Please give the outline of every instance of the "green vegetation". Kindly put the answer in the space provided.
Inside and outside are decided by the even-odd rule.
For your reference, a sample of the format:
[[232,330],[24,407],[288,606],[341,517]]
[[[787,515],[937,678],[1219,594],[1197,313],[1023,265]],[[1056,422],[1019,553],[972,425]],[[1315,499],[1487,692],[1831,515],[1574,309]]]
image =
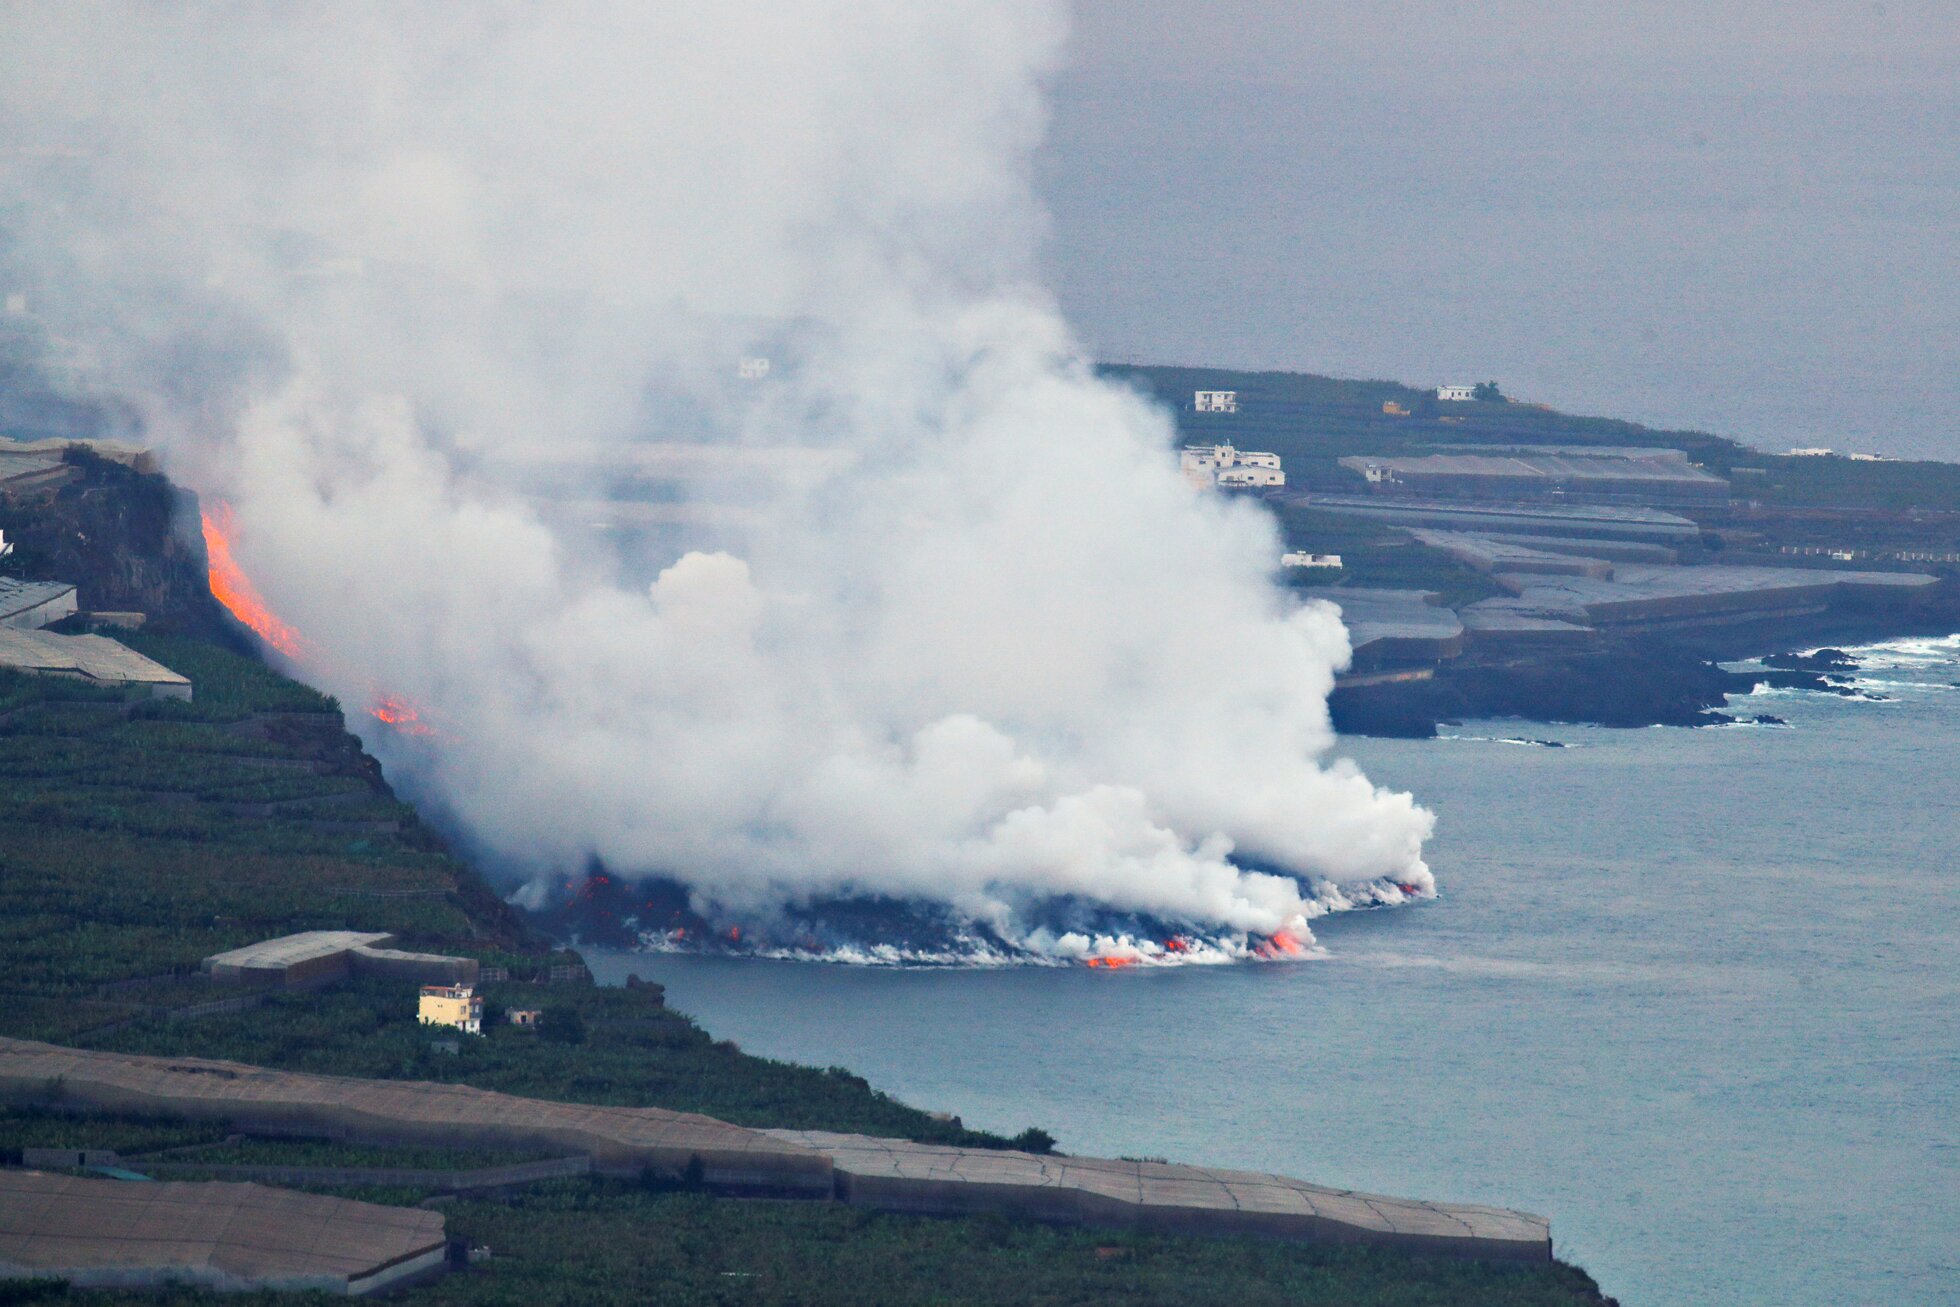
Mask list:
[[[1960,512],[1960,463],[1854,460],[1842,457],[1745,455],[1735,460],[1739,466],[1763,469],[1761,479],[1744,474],[1737,489],[1766,504],[1794,507],[1823,507],[1896,511],[1917,510]],[[1960,544],[1949,528],[1948,539]]]
[[1202,1302],[1373,1305],[1572,1304],[1600,1301],[1583,1274],[1567,1268],[1509,1268],[1329,1247],[1311,1248],[1245,1240],[1206,1240],[1051,1227],[992,1218],[937,1219],[883,1215],[828,1204],[716,1202],[694,1195],[635,1192],[630,1186],[554,1184],[499,1202],[461,1202],[444,1205],[452,1232],[493,1250],[491,1260],[419,1295],[430,1303],[525,1304],[555,1301],[600,1304],[753,1302],[786,1304]]
[[198,673],[195,703],[133,699],[73,681],[0,672],[0,946],[6,953],[0,1032],[59,1040],[111,1022],[232,994],[194,974],[202,956],[299,929],[359,926],[422,941],[514,939],[515,921],[390,793],[329,700],[244,658],[189,641],[156,637],[131,640],[153,656]]
[[[552,955],[386,788],[328,700],[216,647],[154,637],[131,641],[196,680],[192,705],[131,700],[66,681],[0,674],[0,944],[10,960],[0,987],[0,1033],[91,1047],[224,1058],[321,1073],[441,1080],[554,1099],[689,1109],[747,1125],[834,1129],[974,1146],[1008,1144],[900,1104],[845,1069],[800,1067],[749,1056],[666,1008],[659,989],[537,983]],[[434,1199],[422,1190],[366,1186],[332,1191],[374,1202],[439,1202],[454,1233],[496,1250],[491,1261],[408,1293],[427,1303],[1074,1303],[1112,1300],[1379,1304],[1584,1304],[1601,1302],[1583,1274],[1566,1267],[1501,1267],[1352,1249],[1056,1229],[1002,1218],[942,1219],[873,1214],[835,1204],[741,1201],[584,1178],[540,1184],[503,1200]],[[273,935],[327,927],[393,930],[407,946],[473,955],[520,978],[485,985],[488,1012],[541,1007],[549,1016],[538,1029],[493,1022],[480,1039],[418,1025],[413,985],[367,977],[304,993],[242,991],[196,974],[203,955]],[[224,1124],[0,1110],[0,1151],[35,1145],[102,1148],[184,1164],[462,1168],[523,1160],[508,1149],[379,1148],[316,1140],[225,1141]],[[6,1287],[11,1301],[169,1304],[207,1301],[200,1292],[90,1293],[44,1283]],[[190,1005],[242,995],[255,1006],[187,1016]],[[1054,1141],[1034,1128],[1011,1142],[1039,1151]],[[285,1295],[242,1295],[226,1301],[291,1302]]]
[[[558,1182],[537,1186],[504,1200],[440,1200],[450,1233],[492,1250],[489,1260],[406,1294],[409,1303],[526,1307],[542,1304],[775,1304],[814,1307],[913,1304],[1010,1305],[1227,1303],[1247,1307],[1598,1307],[1607,1301],[1583,1272],[1568,1266],[1511,1266],[1426,1258],[1339,1245],[1305,1246],[1246,1239],[1200,1239],[1095,1229],[1066,1229],[993,1217],[933,1218],[879,1214],[832,1204],[720,1200],[611,1182]],[[59,1300],[76,1304],[200,1302],[197,1297],[75,1292]],[[227,1303],[291,1301],[258,1294],[226,1298]]]
[[[1177,413],[1181,437],[1192,441],[1229,440],[1242,448],[1271,449],[1284,457],[1290,485],[1359,491],[1364,484],[1335,461],[1349,455],[1416,456],[1446,447],[1543,445],[1660,447],[1680,449],[1710,472],[1739,477],[1738,495],[1771,507],[1960,513],[1960,464],[1773,455],[1707,432],[1651,428],[1618,419],[1574,415],[1504,398],[1493,381],[1476,386],[1479,403],[1439,405],[1432,392],[1387,381],[1343,380],[1306,374],[1175,367],[1110,365],[1100,371],[1159,399]],[[1192,391],[1225,388],[1239,392],[1239,411],[1233,415],[1192,411]],[[1382,411],[1385,403],[1408,410],[1407,417]]]
[[[321,1073],[450,1081],[543,1098],[697,1111],[744,1124],[853,1131],[983,1147],[1009,1141],[956,1126],[889,1098],[855,1075],[752,1058],[663,1007],[657,989],[600,989],[587,984],[533,985],[551,957],[496,897],[390,794],[329,699],[219,647],[182,639],[138,636],[131,644],[194,677],[194,702],[132,700],[73,681],[0,672],[0,947],[9,959],[0,987],[0,1034],[136,1052],[198,1055]],[[248,992],[197,973],[208,954],[297,930],[338,928],[395,932],[406,947],[474,956],[520,979],[484,986],[488,1010],[540,1006],[548,1015],[538,1030],[494,1023],[447,1054],[417,1021],[414,985],[365,978],[306,993],[255,994],[257,1006],[183,1019],[184,1008]]]
[[[1432,392],[1388,381],[1344,380],[1306,374],[1156,366],[1104,366],[1100,373],[1158,398],[1177,413],[1181,436],[1192,441],[1228,440],[1243,448],[1270,450],[1284,457],[1289,485],[1361,490],[1360,478],[1334,465],[1339,457],[1361,454],[1387,456],[1428,454],[1441,446],[1529,444],[1668,447],[1686,450],[1694,460],[1722,473],[1739,457],[1746,462],[1755,456],[1735,442],[1703,432],[1656,430],[1620,420],[1563,414],[1545,407],[1488,396],[1484,402],[1438,404]],[[1240,410],[1232,415],[1192,412],[1192,392],[1201,389],[1237,390]],[[1408,417],[1383,411],[1388,402],[1408,411]]]
[[563,1156],[565,1152],[541,1148],[451,1148],[408,1146],[369,1146],[325,1139],[235,1137],[225,1123],[181,1120],[156,1116],[67,1112],[33,1107],[0,1107],[0,1162],[18,1164],[20,1149],[42,1147],[115,1151],[125,1163],[140,1169],[147,1163],[168,1163],[174,1166],[256,1166],[462,1170],[492,1167]]
[[80,1116],[43,1109],[0,1106],[0,1160],[17,1161],[18,1150],[30,1147],[108,1149],[127,1156],[189,1146],[222,1143],[227,1133],[221,1124],[132,1115],[98,1115]]
[[[547,1004],[575,1013],[587,1036],[575,1046],[541,1038],[542,1031],[489,1022],[484,1037],[470,1037],[417,1024],[414,987],[387,980],[357,979],[314,992],[275,995],[261,1006],[186,1023],[153,1014],[80,1042],[89,1046],[141,1053],[189,1053],[316,1073],[460,1083],[531,1097],[629,1106],[650,1105],[702,1113],[743,1125],[849,1131],[979,1147],[1007,1145],[1005,1139],[953,1125],[898,1102],[842,1068],[818,1069],[749,1056],[731,1042],[714,1040],[686,1017],[670,1010],[647,990],[495,983],[485,986],[486,1008]],[[454,1041],[455,1053],[437,1046]]]
[[566,1151],[543,1148],[489,1148],[467,1149],[427,1147],[376,1147],[322,1139],[269,1139],[251,1138],[182,1150],[160,1160],[190,1165],[416,1169],[449,1171],[488,1168],[567,1156]]

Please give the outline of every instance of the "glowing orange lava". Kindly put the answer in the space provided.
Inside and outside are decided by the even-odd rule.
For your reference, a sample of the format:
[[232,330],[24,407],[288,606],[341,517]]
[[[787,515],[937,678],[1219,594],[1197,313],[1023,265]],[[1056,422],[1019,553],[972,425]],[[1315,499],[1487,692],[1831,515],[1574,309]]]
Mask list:
[[1085,965],[1094,969],[1118,969],[1132,965],[1136,962],[1135,958],[1110,955],[1085,958]]
[[[231,542],[236,533],[236,519],[229,504],[220,501],[200,515],[208,562],[208,585],[214,597],[238,620],[274,649],[294,661],[317,665],[319,659],[296,629],[277,618],[235,558]],[[423,719],[422,710],[402,696],[377,689],[373,690],[369,714],[404,735],[433,736],[438,732]]]
[[419,736],[431,736],[436,734],[435,728],[423,721],[420,709],[399,695],[383,694],[369,709],[371,716],[405,734]]
[[1278,931],[1254,948],[1255,955],[1263,959],[1273,959],[1305,956],[1306,948],[1296,936],[1283,929]]
[[257,634],[265,643],[290,658],[300,659],[304,643],[297,631],[274,615],[233,556],[231,539],[235,532],[235,521],[230,506],[221,502],[214,509],[201,513],[202,530],[209,564],[208,581],[213,596],[238,620]]

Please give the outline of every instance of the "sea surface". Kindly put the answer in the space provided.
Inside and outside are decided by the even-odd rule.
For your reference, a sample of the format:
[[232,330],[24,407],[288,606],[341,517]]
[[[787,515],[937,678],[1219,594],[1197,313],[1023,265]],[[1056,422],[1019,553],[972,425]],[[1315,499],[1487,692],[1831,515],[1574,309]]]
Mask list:
[[1379,782],[1412,790],[1440,816],[1431,856],[1442,890],[1437,902],[1316,922],[1325,956],[1305,962],[1104,972],[1082,969],[902,970],[628,954],[589,954],[603,980],[637,973],[666,983],[671,1002],[753,1053],[854,1069],[904,1099],[1001,1132],[1042,1124],[1066,1150],[1270,1169],[1341,1187],[1522,1207],[1551,1215],[1557,1249],[1629,1305],[1960,1303],[1960,886],[1954,826],[1960,766],[1960,637],[1867,648],[1857,698],[1773,691],[1734,701],[1736,710],[1782,717],[1788,726],[1620,730],[1477,721],[1434,741],[1347,740],[1342,746]]
[[1500,91],[1452,90],[1447,66],[1433,87],[1276,86],[1245,67],[1215,79],[1138,86],[1128,78],[1064,77],[1037,176],[1049,212],[1048,283],[1096,356],[1107,361],[1226,365],[1396,379],[1416,386],[1498,379],[1506,394],[1572,411],[1712,431],[1773,451],[1816,445],[1909,458],[1960,459],[1960,309],[1939,287],[1960,284],[1959,82],[1865,91],[1748,89],[1741,48],[1718,40],[1737,85],[1638,89],[1538,81],[1519,67]]

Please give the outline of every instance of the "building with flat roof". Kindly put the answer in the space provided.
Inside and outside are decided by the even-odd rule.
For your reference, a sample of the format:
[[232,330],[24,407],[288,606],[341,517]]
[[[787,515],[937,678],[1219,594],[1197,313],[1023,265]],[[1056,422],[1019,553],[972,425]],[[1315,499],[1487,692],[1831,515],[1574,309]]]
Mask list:
[[1585,501],[1651,503],[1722,503],[1729,497],[1729,481],[1692,465],[1682,451],[1666,449],[1566,449],[1544,448],[1488,453],[1440,453],[1416,457],[1350,456],[1339,459],[1340,465],[1356,472],[1381,492],[1433,497],[1491,500],[1574,499]]
[[210,1291],[309,1291],[356,1297],[442,1271],[447,1259],[445,1216],[419,1207],[392,1207],[247,1183],[199,1182],[131,1182],[14,1170],[0,1171],[0,1279],[63,1280],[81,1288],[160,1289],[182,1285]]
[[469,985],[424,985],[420,992],[418,1018],[421,1024],[451,1027],[473,1035],[482,1034],[483,999]]
[[201,968],[216,980],[272,985],[292,989],[310,988],[339,981],[353,974],[374,975],[418,983],[474,985],[479,977],[476,959],[402,951],[384,947],[395,939],[390,933],[343,930],[317,930],[266,940],[205,958]]
[[1227,443],[1187,446],[1180,451],[1180,470],[1187,482],[1197,489],[1216,488],[1273,488],[1285,486],[1285,479],[1280,456],[1268,451],[1242,451]]
[[1927,574],[1723,565],[1687,566],[1617,563],[1610,578],[1583,575],[1497,574],[1515,595],[1472,603],[1465,611],[1483,610],[1619,629],[1691,628],[1812,614],[1840,604],[1900,605],[1935,586],[1939,579]]
[[1349,633],[1353,671],[1365,673],[1392,667],[1431,666],[1462,653],[1466,630],[1454,611],[1441,605],[1441,595],[1430,591],[1343,587],[1296,591],[1300,596],[1321,599],[1339,606],[1342,621]]
[[1194,411],[1202,413],[1234,413],[1238,411],[1237,392],[1229,390],[1200,390],[1194,392]]
[[190,700],[193,690],[191,680],[103,635],[63,635],[0,624],[0,668],[33,674],[55,676],[85,681],[99,686],[143,690],[152,697]]
[[[30,581],[0,577],[0,625],[25,630],[36,630],[74,614],[78,609],[76,586],[64,582]],[[9,548],[0,542],[0,555]]]
[[1487,504],[1460,500],[1395,498],[1385,496],[1314,493],[1297,496],[1299,502],[1329,513],[1381,521],[1400,526],[1424,526],[1486,534],[1499,533],[1520,537],[1542,535],[1580,541],[1598,538],[1687,545],[1698,543],[1702,532],[1693,520],[1659,509],[1624,506],[1525,503]]
[[1435,391],[1437,400],[1447,402],[1467,402],[1475,400],[1475,385],[1441,385]]

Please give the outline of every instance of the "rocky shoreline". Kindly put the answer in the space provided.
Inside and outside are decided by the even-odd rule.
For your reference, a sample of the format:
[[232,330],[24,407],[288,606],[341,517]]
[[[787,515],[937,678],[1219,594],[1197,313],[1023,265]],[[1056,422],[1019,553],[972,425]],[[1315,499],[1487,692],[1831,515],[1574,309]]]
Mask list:
[[[1440,728],[1476,718],[1626,727],[1721,725],[1752,720],[1775,725],[1776,719],[1727,711],[1729,698],[1766,686],[1851,696],[1860,693],[1845,682],[1857,664],[1839,646],[1921,636],[1944,636],[1960,630],[1960,607],[1949,602],[1908,614],[1840,616],[1838,620],[1780,624],[1667,637],[1615,635],[1582,650],[1536,651],[1504,657],[1468,655],[1439,665],[1432,677],[1338,688],[1328,700],[1334,727],[1343,734],[1414,738],[1434,738]],[[1733,672],[1720,663],[1762,659],[1764,668]]]

